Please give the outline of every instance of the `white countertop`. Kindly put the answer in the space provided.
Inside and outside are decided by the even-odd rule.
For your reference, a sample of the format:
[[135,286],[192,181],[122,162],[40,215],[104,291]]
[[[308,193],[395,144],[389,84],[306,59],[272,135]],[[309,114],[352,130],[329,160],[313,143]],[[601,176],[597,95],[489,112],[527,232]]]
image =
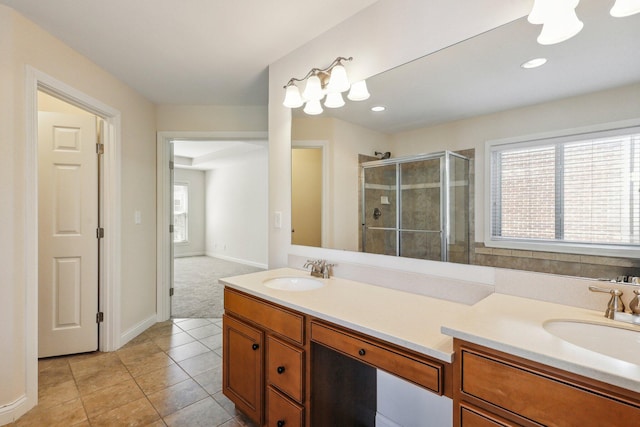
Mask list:
[[501,294],[493,294],[472,306],[339,278],[317,279],[327,284],[322,288],[300,292],[276,290],[266,287],[262,282],[275,277],[310,277],[307,271],[288,268],[279,269],[220,279],[227,286],[292,309],[407,348],[449,363],[453,361],[453,337],[461,339],[634,391],[640,392],[640,365],[631,363],[588,350],[560,339],[543,328],[544,322],[551,320],[569,320],[610,325],[640,331],[640,327],[603,318],[603,312]]
[[442,332],[453,337],[515,355],[550,366],[598,380],[640,393],[640,365],[631,363],[588,350],[565,341],[544,329],[544,322],[555,320],[567,320],[608,325],[640,332],[640,327],[608,319],[603,316],[604,310],[596,311],[501,294],[494,294],[466,309],[465,315],[451,321],[442,322]]
[[309,277],[308,271],[286,268],[278,269],[221,279],[221,282],[230,287],[298,311],[401,346],[446,362],[451,362],[453,355],[453,343],[451,337],[444,335],[440,329],[442,324],[446,324],[464,315],[469,306],[462,304],[339,278],[317,279],[327,284],[322,288],[300,292],[271,289],[263,285],[264,281],[271,278],[296,276]]

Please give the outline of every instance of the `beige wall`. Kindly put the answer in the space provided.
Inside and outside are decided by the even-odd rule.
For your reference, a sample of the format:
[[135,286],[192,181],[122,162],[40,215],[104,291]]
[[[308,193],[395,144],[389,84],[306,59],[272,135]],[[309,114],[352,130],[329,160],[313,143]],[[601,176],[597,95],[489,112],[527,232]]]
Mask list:
[[[26,393],[26,365],[35,362],[27,360],[25,342],[36,338],[26,336],[25,327],[27,316],[25,312],[26,270],[36,267],[27,264],[25,257],[25,241],[26,115],[25,70],[28,65],[119,111],[122,119],[121,150],[122,165],[121,182],[126,191],[122,191],[121,210],[121,331],[124,332],[156,313],[155,285],[155,130],[156,118],[154,105],[86,58],[6,6],[0,4],[0,201],[0,262],[2,299],[0,303],[0,341],[2,360],[0,367],[0,407],[14,402]],[[133,217],[134,210],[141,210],[142,224],[134,225]]]
[[263,106],[214,106],[192,105],[158,105],[157,110],[157,131],[217,131],[230,131],[234,132],[247,131],[265,132],[267,128],[267,108]]
[[345,250],[357,251],[359,244],[359,177],[358,154],[373,156],[375,151],[387,151],[391,143],[390,136],[338,119],[327,117],[297,117],[292,121],[291,132],[291,138],[293,142],[314,141],[326,141],[328,152],[327,158],[328,164],[327,168],[329,177],[327,183],[329,189],[327,193],[328,205],[325,211],[327,217],[323,223],[327,228],[323,246]]

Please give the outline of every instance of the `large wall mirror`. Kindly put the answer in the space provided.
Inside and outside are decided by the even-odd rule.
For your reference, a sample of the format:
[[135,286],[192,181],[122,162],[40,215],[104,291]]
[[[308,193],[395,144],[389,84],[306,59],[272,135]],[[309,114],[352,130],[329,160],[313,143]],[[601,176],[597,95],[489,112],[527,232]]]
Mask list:
[[[320,116],[307,116],[299,109],[293,111],[292,130],[292,244],[500,267],[593,278],[639,276],[640,262],[637,256],[612,257],[485,247],[484,210],[485,141],[554,132],[640,118],[640,14],[618,19],[609,15],[610,2],[591,0],[581,2],[576,10],[585,27],[576,37],[555,45],[543,46],[535,42],[541,28],[521,19],[370,78],[367,82],[371,96],[367,101],[349,102],[343,108],[325,110]],[[527,60],[544,57],[548,63],[533,70],[521,67]],[[370,111],[377,104],[386,108],[383,112]],[[399,226],[403,220],[411,226]]]

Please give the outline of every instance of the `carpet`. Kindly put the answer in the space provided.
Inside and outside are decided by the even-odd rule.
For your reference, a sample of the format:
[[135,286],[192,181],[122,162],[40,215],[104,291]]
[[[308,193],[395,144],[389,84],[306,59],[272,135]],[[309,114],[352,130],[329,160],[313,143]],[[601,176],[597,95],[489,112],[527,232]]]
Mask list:
[[175,318],[221,318],[224,310],[223,299],[223,285],[218,282],[220,278],[262,271],[264,269],[206,256],[198,256],[194,257],[183,257],[174,259],[174,293],[171,304],[171,316]]

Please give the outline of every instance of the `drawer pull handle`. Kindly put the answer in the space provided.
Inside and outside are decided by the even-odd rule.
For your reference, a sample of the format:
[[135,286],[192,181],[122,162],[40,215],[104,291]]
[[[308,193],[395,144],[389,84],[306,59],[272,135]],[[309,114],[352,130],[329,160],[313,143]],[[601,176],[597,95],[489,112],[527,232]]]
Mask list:
[[285,372],[285,368],[284,366],[281,366],[277,367],[277,373],[279,374],[283,374]]
[[255,343],[252,345],[252,349],[254,350],[258,350],[260,346],[258,345],[260,344]]
[[358,353],[360,356],[364,356],[366,353],[365,349],[360,349],[358,352]]
[[277,426],[280,427],[284,427],[285,425],[285,421],[283,420],[278,420],[277,422]]

